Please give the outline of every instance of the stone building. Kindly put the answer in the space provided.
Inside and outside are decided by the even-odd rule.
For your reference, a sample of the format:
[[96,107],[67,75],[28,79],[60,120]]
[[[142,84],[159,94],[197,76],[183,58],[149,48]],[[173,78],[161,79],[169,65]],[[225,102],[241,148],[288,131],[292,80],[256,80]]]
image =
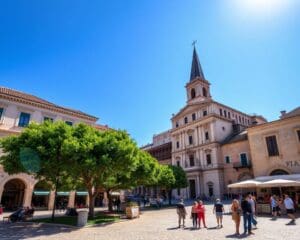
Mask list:
[[[67,124],[71,125],[82,122],[93,126],[100,130],[106,130],[107,126],[98,125],[96,122],[98,118],[82,112],[68,108],[62,107],[32,95],[3,87],[0,87],[0,137],[4,137],[13,134],[18,134],[31,122],[41,123],[46,120],[56,121],[59,120],[65,121]],[[37,181],[34,177],[26,174],[25,173],[10,175],[6,173],[0,164],[0,196],[1,204],[7,209],[13,209],[19,206],[29,206],[33,204],[36,208],[52,209],[54,202],[54,193],[42,183]],[[83,190],[78,191],[62,192],[58,192],[58,198],[67,202],[69,207],[72,207],[76,204],[87,204],[87,192]]]
[[[157,159],[160,164],[169,165],[173,164],[172,163],[172,147],[170,130],[154,135],[153,138],[152,143],[146,145],[141,147],[141,149],[146,151],[152,155],[155,159]],[[167,195],[165,189],[162,189],[158,187],[148,187],[140,186],[134,190],[134,194],[145,195],[155,197],[158,195],[165,196]]]
[[[251,127],[248,130],[249,146],[250,146],[254,177],[281,175],[287,175],[300,174],[300,111],[300,106],[294,110],[288,113],[282,112],[282,117],[278,120]],[[300,175],[299,176],[300,181]]]
[[[197,53],[194,47],[190,78],[186,86],[187,103],[180,111],[172,116],[172,127],[171,131],[172,151],[172,164],[183,167],[187,174],[189,184],[189,188],[173,191],[174,197],[194,198],[197,197],[221,197],[225,192],[226,186],[224,173],[228,172],[228,170],[224,171],[224,161],[222,153],[222,143],[237,130],[246,128],[261,121],[265,121],[263,118],[249,115],[233,108],[213,100],[210,91],[210,83],[205,77],[202,70]],[[242,148],[247,148],[246,143]]]

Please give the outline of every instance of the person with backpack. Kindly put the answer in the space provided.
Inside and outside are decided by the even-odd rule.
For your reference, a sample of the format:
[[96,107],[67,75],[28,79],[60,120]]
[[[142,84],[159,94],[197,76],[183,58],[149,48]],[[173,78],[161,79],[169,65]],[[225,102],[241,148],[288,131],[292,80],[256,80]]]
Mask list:
[[176,209],[178,216],[178,228],[182,227],[181,226],[181,222],[182,222],[182,226],[185,227],[185,218],[187,213],[186,210],[183,199],[182,198],[178,204],[177,203]]
[[216,199],[216,202],[213,209],[213,212],[216,216],[218,227],[217,225],[218,229],[220,226],[221,228],[223,227],[222,223],[224,210],[224,207],[221,201],[219,200],[221,199]]

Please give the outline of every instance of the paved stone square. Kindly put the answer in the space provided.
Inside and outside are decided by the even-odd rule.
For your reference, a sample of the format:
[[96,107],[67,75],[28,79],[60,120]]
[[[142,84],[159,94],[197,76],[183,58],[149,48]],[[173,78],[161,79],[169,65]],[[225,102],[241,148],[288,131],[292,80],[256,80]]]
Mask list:
[[[38,240],[44,240],[48,239],[57,240],[129,240],[185,240],[199,239],[203,240],[208,239],[237,239],[234,235],[234,225],[230,215],[224,215],[223,229],[216,229],[216,223],[214,215],[212,213],[212,205],[206,205],[207,210],[206,217],[208,229],[193,230],[191,220],[188,216],[185,229],[177,229],[177,217],[175,209],[168,209],[145,211],[139,219],[124,221],[104,226],[91,227],[82,229],[56,226],[41,226],[38,224],[27,224],[23,223],[17,224],[3,224],[1,220],[0,229],[0,240],[19,240],[23,239]],[[260,239],[268,240],[271,239],[283,239],[296,240],[300,239],[300,219],[297,224],[288,226],[285,224],[290,221],[286,218],[280,218],[273,222],[270,217],[259,217],[258,229],[254,230],[255,235],[247,236],[242,236],[239,238]],[[226,212],[229,208],[229,205],[225,205]],[[187,207],[189,213],[191,208]],[[242,225],[240,231],[243,232]]]

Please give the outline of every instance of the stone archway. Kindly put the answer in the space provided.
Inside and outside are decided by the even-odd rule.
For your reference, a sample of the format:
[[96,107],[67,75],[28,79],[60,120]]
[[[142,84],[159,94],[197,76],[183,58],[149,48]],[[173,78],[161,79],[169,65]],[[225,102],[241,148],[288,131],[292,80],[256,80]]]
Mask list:
[[277,169],[273,170],[270,174],[270,176],[281,175],[288,175],[290,174],[286,171],[282,169]]
[[24,200],[25,191],[26,187],[26,183],[20,179],[18,178],[13,178],[6,182],[4,186],[1,200],[1,204],[4,206],[5,210],[14,210],[22,206],[23,206]]

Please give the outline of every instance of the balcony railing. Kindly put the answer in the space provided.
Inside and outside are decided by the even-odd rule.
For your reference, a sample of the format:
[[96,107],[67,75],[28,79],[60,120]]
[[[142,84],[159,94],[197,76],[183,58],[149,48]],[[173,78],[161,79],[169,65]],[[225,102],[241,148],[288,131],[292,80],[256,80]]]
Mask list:
[[251,162],[249,160],[247,163],[243,163],[239,162],[233,163],[233,168],[237,169],[236,170],[240,168],[251,168],[252,166]]

